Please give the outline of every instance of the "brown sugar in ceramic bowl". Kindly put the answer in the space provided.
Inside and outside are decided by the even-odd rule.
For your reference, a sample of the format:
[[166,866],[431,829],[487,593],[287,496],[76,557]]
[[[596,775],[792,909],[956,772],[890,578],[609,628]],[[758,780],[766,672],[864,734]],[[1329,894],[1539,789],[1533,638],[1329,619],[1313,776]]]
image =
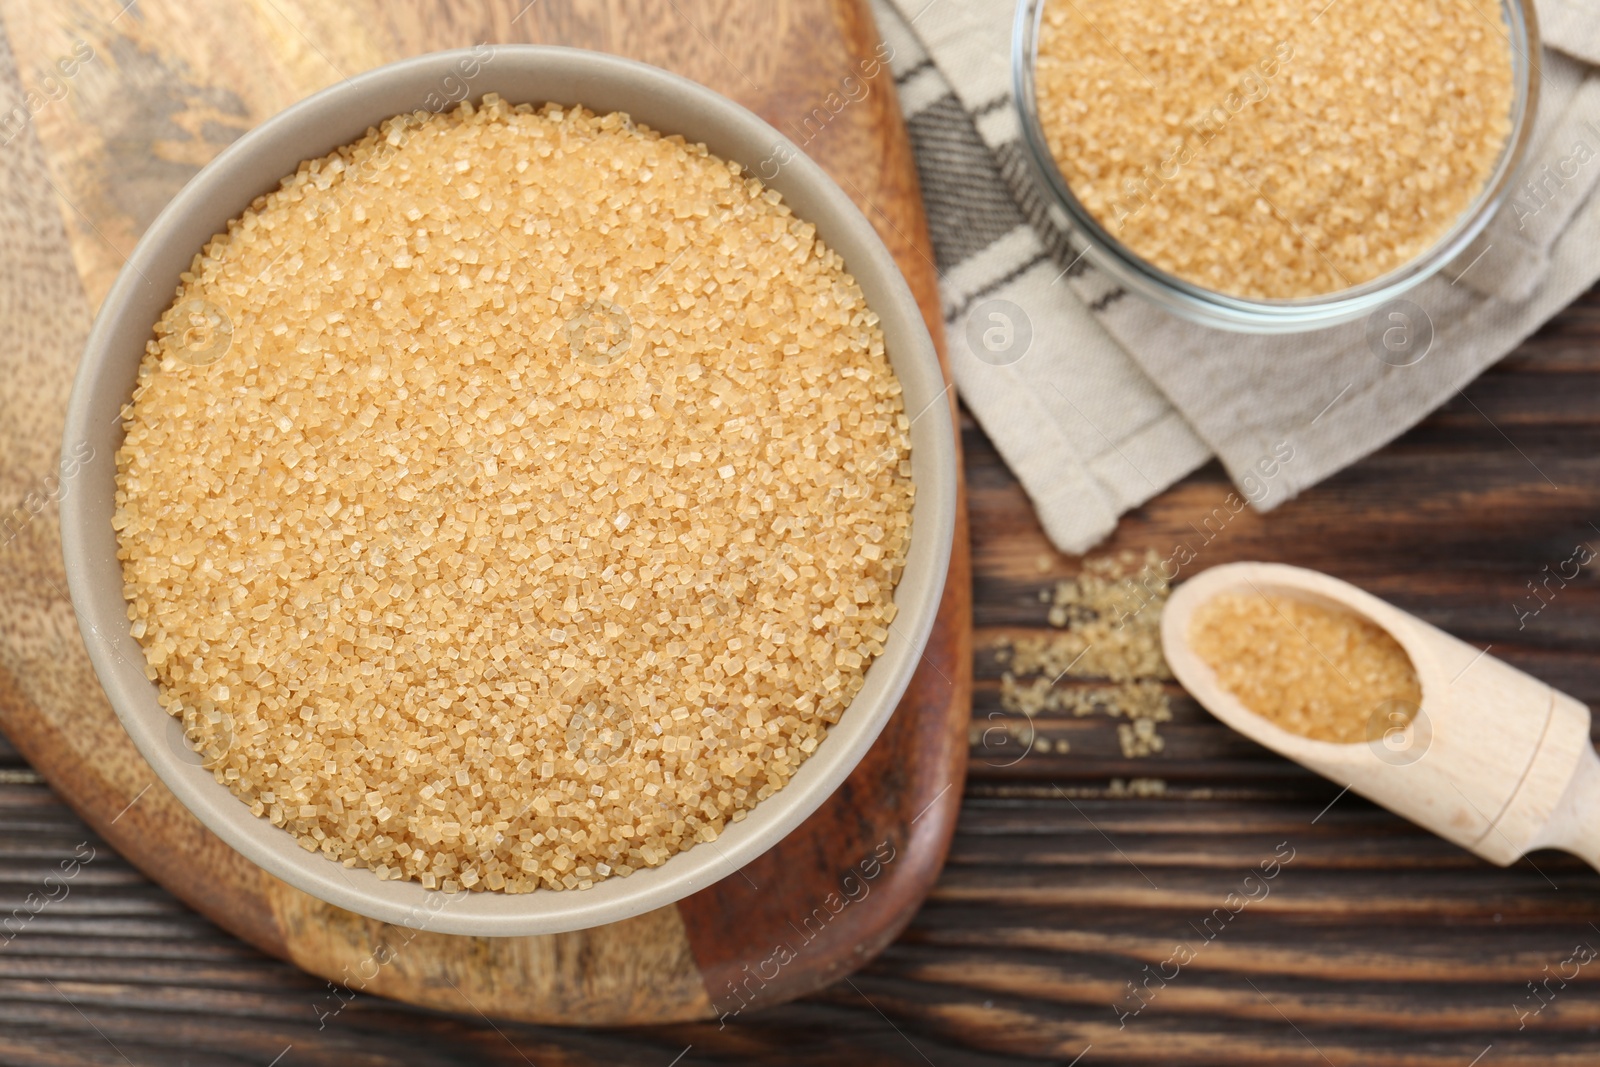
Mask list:
[[[196,176],[153,223],[105,300],[90,337],[69,407],[64,443],[68,455],[90,454],[62,508],[64,558],[73,600],[96,673],[131,737],[165,784],[206,826],[263,869],[321,900],[382,921],[461,935],[521,935],[569,931],[615,922],[671,903],[733,873],[797,827],[845,779],[875,740],[909,682],[936,617],[953,537],[956,469],[952,427],[940,408],[946,384],[915,300],[871,226],[832,181],[767,123],[703,87],[643,64],[577,50],[522,45],[418,56],[353,78],[292,107],[242,138]],[[124,442],[124,422],[158,321],[168,330],[175,291],[201,249],[300,166],[355,142],[393,116],[442,109],[433,102],[465,85],[471,100],[584,108],[600,117],[617,111],[664,136],[678,135],[752,174],[774,157],[787,161],[765,185],[838,256],[864,296],[900,390],[910,443],[910,479],[915,491],[903,569],[893,589],[893,625],[847,706],[785,783],[712,836],[623,876],[599,878],[582,888],[439,892],[407,877],[334,862],[243,804],[181,740],[182,726],[163,707],[132,624],[117,531],[117,455]],[[607,331],[604,301],[580,333]],[[595,364],[624,363],[602,337]],[[535,776],[527,782],[530,802],[540,787]]]

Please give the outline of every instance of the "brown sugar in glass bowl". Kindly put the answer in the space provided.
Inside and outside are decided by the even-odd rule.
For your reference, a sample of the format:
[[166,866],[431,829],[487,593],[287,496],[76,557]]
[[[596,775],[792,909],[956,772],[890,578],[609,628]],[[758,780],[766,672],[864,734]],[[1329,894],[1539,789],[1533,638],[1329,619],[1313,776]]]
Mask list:
[[1442,267],[1476,235],[1502,200],[1527,138],[1537,87],[1528,57],[1538,49],[1532,8],[1518,0],[1487,8],[1462,0],[1420,0],[1399,6],[1367,0],[1289,5],[1023,0],[1016,28],[1016,97],[1034,169],[1098,264],[1165,307],[1207,324],[1265,332],[1312,328],[1355,317],[1380,305]]
[[[64,447],[90,453],[61,515],[68,579],[91,662],[134,743],[180,801],[246,858],[320,900],[373,918],[450,934],[519,935],[589,928],[663,906],[731,874],[804,820],[855,768],[907,687],[936,616],[955,522],[955,450],[949,419],[931,416],[946,388],[916,302],[870,225],[811,161],[796,155],[767,183],[747,179],[782,136],[744,110],[687,81],[630,61],[567,49],[496,45],[490,60],[466,50],[414,58],[344,81],[267,122],[221,153],[154,222],[101,307],[69,406]],[[468,60],[476,65],[470,108],[415,110]]]

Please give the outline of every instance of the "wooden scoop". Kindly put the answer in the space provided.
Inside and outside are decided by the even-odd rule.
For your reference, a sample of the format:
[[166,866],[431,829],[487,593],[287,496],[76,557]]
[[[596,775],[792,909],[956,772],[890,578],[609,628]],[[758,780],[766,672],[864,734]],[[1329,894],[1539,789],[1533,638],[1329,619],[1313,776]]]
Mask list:
[[[1162,618],[1163,650],[1176,679],[1212,714],[1239,732],[1498,865],[1508,865],[1528,851],[1549,846],[1569,851],[1600,869],[1600,762],[1589,739],[1590,711],[1583,704],[1540,681],[1345,582],[1314,571],[1279,564],[1237,563],[1211,568],[1175,589]],[[1332,743],[1289,732],[1253,712],[1219,684],[1214,672],[1189,646],[1189,630],[1195,611],[1218,594],[1278,595],[1355,613],[1388,632],[1408,654],[1421,683],[1421,708],[1409,723],[1385,722],[1380,714],[1369,724],[1367,742]]]

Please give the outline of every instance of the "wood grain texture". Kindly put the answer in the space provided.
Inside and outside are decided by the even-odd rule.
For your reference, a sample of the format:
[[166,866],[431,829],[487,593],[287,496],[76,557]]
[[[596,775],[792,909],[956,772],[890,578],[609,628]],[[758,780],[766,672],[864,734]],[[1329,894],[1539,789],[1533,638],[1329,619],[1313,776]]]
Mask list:
[[[540,938],[474,939],[400,930],[322,905],[248,865],[183,810],[139,758],[98,692],[79,642],[60,566],[54,469],[66,396],[89,318],[142,231],[180,186],[234,138],[292,102],[350,75],[411,54],[485,42],[543,42],[607,49],[674,69],[736,98],[803,142],[872,219],[906,274],[938,337],[937,296],[911,154],[873,24],[857,0],[811,0],[758,7],[721,0],[502,2],[469,7],[409,3],[262,1],[225,5],[143,0],[129,7],[76,1],[56,7],[0,1],[0,92],[16,103],[0,196],[0,294],[21,342],[1,353],[0,423],[7,447],[0,461],[0,515],[22,516],[0,554],[0,574],[14,593],[0,610],[0,724],[107,842],[196,909],[260,949],[332,981],[314,1007],[319,1017],[338,1013],[351,990],[502,1018],[603,1025],[703,1018],[742,1008],[750,997],[766,1007],[815,990],[858,967],[895,936],[935,880],[951,835],[963,777],[970,687],[970,586],[963,526],[936,631],[906,699],[863,765],[812,820],[748,869],[671,908],[598,930]],[[804,944],[779,972],[749,982],[792,927]],[[834,906],[878,849],[890,857],[847,911]],[[851,75],[869,89],[820,123],[810,118]]]
[[[68,897],[38,911],[0,951],[0,1064],[124,1064],[109,1040],[134,1064],[369,1065],[636,1065],[691,1067],[738,1064],[993,1067],[1129,1065],[1351,1067],[1573,1067],[1600,1062],[1600,968],[1589,964],[1536,1000],[1527,983],[1542,983],[1582,946],[1600,947],[1600,877],[1575,858],[1545,851],[1500,870],[1231,733],[1174,688],[1166,750],[1143,761],[1122,758],[1113,719],[1039,716],[1041,734],[1072,739],[1071,752],[1010,757],[976,746],[950,857],[933,894],[895,943],[857,974],[799,1002],[749,1010],[730,1022],[606,1031],[488,1023],[469,1009],[426,1013],[360,994],[318,1028],[325,983],[239,944],[107,851],[82,870]],[[1579,539],[1600,546],[1600,364],[1600,290],[1588,294],[1415,431],[1268,517],[1243,512],[1210,542],[1198,563],[1267,558],[1319,568],[1355,582],[1591,704],[1600,699],[1600,581],[1586,571],[1521,628],[1512,606],[1546,565],[1567,558]],[[964,431],[973,519],[977,719],[1002,715],[994,637],[1048,631],[1039,591],[1081,563],[1051,554],[1019,488],[970,422]],[[91,832],[0,746],[0,927]],[[1110,1005],[1150,966],[1159,966],[1284,841],[1295,853],[1266,898],[1248,906],[1122,1029]],[[1114,547],[1167,549],[1229,492],[1222,470],[1212,464],[1125,520]],[[1164,796],[1114,796],[1108,783],[1138,776],[1163,779]]]
[[[755,1006],[732,1021],[608,1031],[487,1022],[468,1006],[430,1013],[359,993],[329,1018],[326,983],[243,944],[193,912],[107,849],[80,870],[68,896],[32,911],[28,901],[81,843],[103,843],[0,741],[0,994],[0,1065],[513,1065],[905,1065],[947,1067],[1128,1064],[1324,1067],[1586,1067],[1600,1060],[1600,968],[1592,963],[1536,1000],[1527,983],[1545,981],[1582,944],[1600,948],[1600,878],[1574,858],[1541,852],[1507,869],[1494,868],[1224,729],[1175,688],[1164,751],[1141,761],[1122,757],[1113,719],[1040,715],[1040,734],[1070,740],[1071,750],[1011,758],[976,746],[949,860],[934,893],[893,945],[849,979],[790,1005]],[[1529,584],[1584,542],[1600,541],[1600,292],[1590,292],[1430,419],[1382,451],[1268,516],[1240,513],[1208,544],[1192,530],[1230,491],[1220,467],[1210,465],[1126,518],[1110,548],[1169,552],[1180,538],[1199,546],[1197,568],[1239,559],[1276,560],[1324,570],[1356,583],[1592,705],[1600,698],[1600,583],[1588,570],[1521,626]],[[972,534],[977,719],[1005,718],[993,645],[997,637],[1049,631],[1038,592],[1081,565],[1052,553],[1020,489],[977,428],[964,428]],[[1283,841],[1296,852],[1266,899],[1248,906],[1123,1028],[1110,1006],[1147,967],[1159,965]],[[77,351],[46,329],[13,327],[4,372],[49,378],[52,360]],[[30,213],[0,199],[6,280],[19,254],[9,235],[55,224],[47,197]],[[1166,782],[1164,796],[1114,796],[1107,783],[1144,776]],[[52,451],[0,419],[3,456]],[[0,286],[7,325],[29,289]],[[0,574],[8,595],[32,580],[10,569]],[[104,789],[129,800],[139,784],[108,779]],[[42,638],[28,662],[48,662],[53,648]],[[0,155],[0,169],[19,166],[15,145]]]

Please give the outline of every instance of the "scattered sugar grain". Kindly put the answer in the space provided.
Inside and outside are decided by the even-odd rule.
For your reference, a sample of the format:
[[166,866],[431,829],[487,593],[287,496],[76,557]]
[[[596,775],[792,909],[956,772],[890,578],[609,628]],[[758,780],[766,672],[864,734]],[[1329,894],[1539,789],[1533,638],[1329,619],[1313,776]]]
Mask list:
[[1126,780],[1119,778],[1112,778],[1109,783],[1107,795],[1114,798],[1130,797],[1139,798],[1161,797],[1167,794],[1168,784],[1163,778],[1134,778]]
[[[1003,709],[1032,718],[1041,714],[1103,715],[1126,720],[1117,724],[1118,742],[1125,759],[1146,758],[1165,749],[1158,725],[1173,719],[1164,681],[1171,677],[1160,648],[1160,615],[1171,589],[1158,554],[1149,549],[1144,553],[1123,552],[1085,559],[1079,574],[1041,590],[1040,601],[1048,606],[1048,621],[1064,633],[1030,633],[1001,639],[992,649],[997,660],[1005,665],[1000,694]],[[1103,679],[1115,684],[1086,684],[1079,679]],[[1067,741],[1057,741],[1058,751],[1067,751]]]
[[1084,560],[1080,574],[1041,591],[1041,601],[1048,605],[1047,621],[1063,633],[1028,633],[996,643],[995,653],[1017,675],[1043,674],[1053,678],[1061,676],[1129,681],[1141,678],[1171,678],[1160,647],[1160,614],[1170,590],[1161,559],[1153,549],[1141,554],[1126,552]]

